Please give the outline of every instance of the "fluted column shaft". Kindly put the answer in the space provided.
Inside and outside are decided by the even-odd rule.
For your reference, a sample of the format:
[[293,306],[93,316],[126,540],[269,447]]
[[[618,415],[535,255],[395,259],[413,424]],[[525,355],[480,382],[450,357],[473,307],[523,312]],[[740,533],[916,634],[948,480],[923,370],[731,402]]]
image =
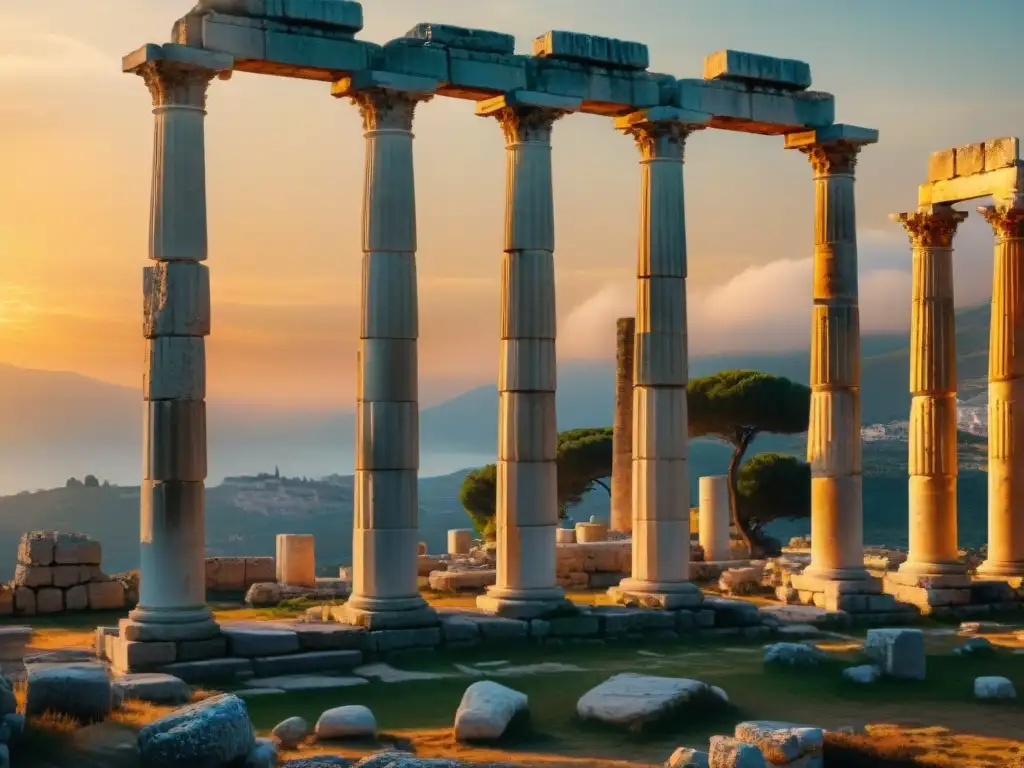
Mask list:
[[860,375],[860,338],[854,173],[859,145],[840,141],[803,147],[814,169],[815,200],[813,308],[810,383],[812,391],[807,453],[812,472],[812,562],[804,575],[827,579],[852,580],[867,578],[863,557]]
[[909,429],[909,549],[907,561],[899,567],[901,572],[925,575],[962,573],[965,569],[958,559],[957,510],[957,383],[952,245],[956,229],[967,215],[942,205],[934,210],[893,215],[907,230],[913,247],[910,382],[912,400]]
[[155,121],[149,255],[154,264],[144,268],[144,332],[146,347],[143,382],[144,410],[139,606],[131,614],[132,621],[155,626],[146,639],[192,639],[218,631],[205,602],[205,538],[204,509],[207,468],[205,336],[210,334],[210,296],[208,268],[201,263],[207,259],[207,232],[204,124],[207,88],[216,71],[160,60],[146,62],[133,71],[143,77],[153,97]]
[[564,593],[556,584],[555,539],[558,519],[556,451],[557,433],[555,402],[556,380],[556,312],[554,270],[554,216],[550,138],[554,122],[565,112],[539,106],[509,105],[491,114],[500,121],[506,140],[506,232],[501,274],[501,325],[497,475],[497,582],[479,602],[480,608],[499,612],[509,603],[562,601]]
[[685,140],[697,126],[671,119],[634,121],[621,129],[634,138],[641,153],[641,186],[634,371],[632,509],[633,515],[632,574],[616,588],[619,593],[663,594],[662,607],[672,607],[673,595],[697,591],[689,582],[690,560],[690,487],[687,463],[688,447],[687,386],[686,238],[683,171]]
[[978,571],[990,576],[1024,576],[1024,411],[1021,406],[1024,401],[1024,202],[1018,201],[1014,204],[1004,204],[978,209],[993,227],[995,235],[995,253],[989,358],[988,448],[988,558]]
[[364,198],[361,330],[357,363],[357,411],[352,593],[346,609],[349,620],[372,624],[372,616],[397,612],[407,617],[423,613],[427,607],[417,584],[419,431],[418,414],[416,222],[412,124],[416,105],[430,96],[377,89],[350,92],[349,96],[359,108],[364,122],[366,146]]
[[635,318],[618,318],[616,332],[616,362],[615,407],[613,422],[613,435],[611,489],[611,530],[629,533],[632,529],[632,442],[633,420],[633,376],[635,333]]

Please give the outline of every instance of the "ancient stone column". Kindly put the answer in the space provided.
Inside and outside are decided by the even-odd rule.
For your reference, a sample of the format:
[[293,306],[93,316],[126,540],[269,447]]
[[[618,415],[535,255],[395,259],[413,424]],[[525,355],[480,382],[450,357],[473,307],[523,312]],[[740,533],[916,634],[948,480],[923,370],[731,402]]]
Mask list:
[[699,480],[698,540],[704,552],[705,562],[718,562],[731,560],[731,546],[730,529],[731,517],[728,476],[703,476]]
[[436,613],[421,596],[418,587],[418,473],[419,461],[417,348],[418,318],[416,263],[416,223],[412,125],[416,104],[429,99],[437,82],[417,78],[396,79],[379,88],[372,82],[344,80],[334,85],[333,95],[349,97],[358,107],[363,119],[366,143],[363,225],[363,259],[361,331],[357,363],[357,411],[352,593],[342,612],[348,622],[375,628],[428,626],[437,623]]
[[479,103],[476,114],[498,118],[506,139],[506,231],[501,284],[501,334],[497,476],[497,583],[478,599],[479,608],[492,613],[523,618],[566,608],[563,590],[556,585],[555,549],[558,518],[556,457],[557,437],[555,394],[556,388],[554,246],[554,216],[551,157],[551,135],[554,121],[578,106],[578,102],[522,92]]
[[812,391],[807,453],[812,472],[812,562],[803,575],[806,581],[864,581],[870,579],[863,565],[860,373],[860,338],[854,173],[858,152],[863,144],[877,139],[877,131],[872,138],[845,138],[842,125],[812,133],[812,141],[796,147],[809,157],[814,173],[815,199],[813,308],[810,381]]
[[616,368],[611,489],[611,530],[622,532],[632,531],[632,474],[633,376],[635,332],[635,318],[618,318],[616,332]]
[[[167,647],[159,656],[164,661],[175,661],[173,641],[202,640],[220,632],[206,604],[204,503],[207,468],[205,336],[210,333],[210,295],[207,259],[207,228],[204,125],[207,87],[214,76],[231,71],[231,57],[172,46],[148,46],[124,58],[124,70],[142,76],[152,96],[155,125],[149,252],[153,265],[144,268],[144,333],[146,348],[143,382],[143,474],[141,488],[140,602],[120,628],[122,641],[156,641]],[[137,662],[133,647],[125,647],[118,665],[129,668]]]
[[287,585],[312,589],[316,588],[315,537],[310,534],[278,534],[276,538],[276,578],[278,583]]
[[894,214],[890,218],[901,223],[907,231],[913,246],[910,383],[912,398],[909,431],[909,556],[899,569],[901,573],[932,576],[965,573],[965,567],[958,559],[957,513],[957,392],[952,244],[958,225],[968,216],[947,206],[934,206],[931,210]]
[[617,128],[634,138],[641,153],[641,190],[634,370],[632,456],[632,574],[609,592],[616,600],[672,609],[700,604],[701,591],[690,581],[690,489],[688,465],[686,278],[687,273],[683,167],[685,142],[690,133],[707,123],[707,115],[670,108],[658,108],[617,119]]
[[977,572],[988,577],[1024,577],[1024,409],[1020,406],[1024,401],[1024,200],[1016,201],[978,209],[993,228],[995,236],[995,253],[989,358],[988,451],[988,558]]

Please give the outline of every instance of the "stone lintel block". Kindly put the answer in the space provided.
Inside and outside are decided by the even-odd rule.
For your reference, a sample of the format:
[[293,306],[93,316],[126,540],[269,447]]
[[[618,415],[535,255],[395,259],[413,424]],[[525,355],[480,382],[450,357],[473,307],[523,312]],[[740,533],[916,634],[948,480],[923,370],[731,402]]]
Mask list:
[[469,28],[443,24],[419,23],[406,33],[404,38],[420,40],[430,44],[450,48],[497,54],[514,54],[515,40],[513,35],[495,31]]
[[444,83],[449,80],[448,54],[444,47],[432,46],[426,41],[409,38],[398,38],[385,44],[381,50],[374,58],[372,65],[373,69],[434,79]]
[[416,403],[418,399],[418,344],[416,339],[386,338],[362,338],[359,343],[359,354],[357,368],[357,402],[401,402]]
[[512,590],[548,590],[556,585],[556,563],[555,524],[532,526],[505,524],[499,518],[497,536],[497,586]]
[[394,470],[419,469],[419,411],[416,401],[364,401],[357,402],[356,429],[356,470]]
[[361,4],[351,0],[200,0],[195,11],[221,13],[247,17],[272,19],[278,21],[338,28],[353,34],[363,30],[363,12]]
[[688,379],[688,341],[684,328],[678,330],[661,332],[636,331],[633,374],[635,387],[685,387]]
[[707,114],[736,121],[745,122],[752,120],[750,93],[747,87],[742,84],[723,81],[708,81],[697,79],[678,79],[675,85],[676,92],[672,103],[687,111]]
[[143,479],[154,481],[176,480],[183,481],[204,481],[207,473],[207,454],[205,402],[194,400],[161,400],[144,402]]
[[941,150],[934,152],[929,156],[928,171],[928,178],[929,182],[946,180],[954,178],[957,174],[956,163],[956,150],[952,148]]
[[508,108],[524,107],[529,108],[533,107],[557,110],[567,112],[574,112],[579,110],[582,104],[582,99],[556,95],[538,91],[530,91],[521,89],[478,102],[475,112],[479,116],[491,116],[499,113]]
[[663,460],[685,460],[688,455],[688,426],[687,391],[685,386],[673,387],[653,387],[639,386],[634,388],[632,457],[634,461],[638,459]]
[[361,529],[399,529],[404,530],[418,527],[418,498],[417,471],[413,469],[392,470],[357,470],[354,479],[355,510],[354,527]]
[[703,77],[707,80],[721,80],[769,86],[785,90],[800,91],[808,89],[812,82],[810,64],[797,60],[779,58],[760,54],[724,49],[705,56],[703,64]]
[[502,340],[498,384],[499,392],[555,392],[557,383],[556,364],[556,339],[544,338],[508,338]]
[[440,80],[421,76],[395,73],[384,71],[362,70],[340,79],[332,84],[331,94],[337,98],[353,96],[364,90],[382,90],[415,95],[429,95],[435,93],[440,85]]
[[159,261],[143,269],[144,321],[144,337],[149,338],[160,336],[208,336],[211,329],[211,312],[209,268],[195,261],[178,260],[174,261]]
[[985,168],[984,155],[984,144],[980,142],[960,146],[955,148],[956,164],[956,176],[967,176],[979,173],[984,172]]
[[857,145],[864,145],[876,143],[879,139],[879,133],[877,129],[868,128],[846,124],[838,123],[810,130],[785,134],[785,149],[800,149],[820,145],[836,143],[843,143]]
[[215,72],[230,72],[235,61],[229,54],[173,43],[161,44],[147,44],[122,57],[122,71],[128,73],[135,73],[147,64],[162,61],[199,69],[205,69]]
[[[232,47],[237,45],[233,39],[223,39],[221,34],[227,25],[220,25],[221,30],[216,30],[213,24],[204,23],[204,46],[216,45],[218,49],[235,54],[239,60],[236,69],[261,73],[334,82],[346,73],[368,69],[372,60],[380,50],[380,46],[367,42],[270,31],[264,33],[264,56],[250,55],[256,51]],[[255,60],[250,63],[241,59]]]
[[551,250],[546,249],[508,250],[503,255],[501,261],[501,305],[500,328],[501,339],[555,339],[557,326],[554,269],[554,256]]
[[531,57],[474,51],[457,48],[448,48],[449,75],[447,82],[443,84],[440,92],[448,96],[478,101],[493,96],[506,93],[527,87],[527,62]]
[[950,179],[925,183],[919,186],[918,205],[936,205],[961,202],[981,197],[993,196],[997,202],[1016,199],[1024,189],[1024,166],[1018,163],[1012,166],[967,176],[960,176]]
[[1019,152],[1019,139],[1015,137],[1002,137],[984,141],[984,171],[992,171],[1017,165],[1020,159]]
[[529,90],[582,99],[581,112],[611,117],[617,117],[642,109],[675,103],[675,78],[670,76],[590,65],[572,61],[549,58],[527,57],[527,86]]
[[497,497],[496,512],[498,524],[510,526],[556,526],[558,522],[557,487],[557,467],[554,461],[534,462],[508,462],[499,457],[497,468]]
[[685,523],[687,527],[687,543],[689,539],[689,479],[686,459],[634,458],[632,491],[634,516],[634,544],[636,540],[636,522],[672,522]]
[[158,336],[145,342],[145,362],[143,372],[143,395],[145,400],[204,400],[206,393],[206,368],[205,339],[200,336]]
[[554,391],[524,392],[499,391],[498,457],[499,461],[534,462],[555,462],[558,438]]
[[404,529],[394,528],[385,529],[381,528],[365,529],[355,527],[353,531],[353,594],[373,598],[414,598],[419,596],[417,585],[418,570],[417,561],[418,528],[412,527]]
[[560,59],[613,68],[632,70],[646,70],[650,62],[648,46],[642,43],[573,32],[553,30],[538,37],[533,41],[532,54],[537,57]]
[[656,106],[648,109],[640,110],[615,118],[615,129],[624,130],[638,125],[667,122],[673,122],[688,125],[701,126],[709,124],[712,118],[710,113],[670,106]]

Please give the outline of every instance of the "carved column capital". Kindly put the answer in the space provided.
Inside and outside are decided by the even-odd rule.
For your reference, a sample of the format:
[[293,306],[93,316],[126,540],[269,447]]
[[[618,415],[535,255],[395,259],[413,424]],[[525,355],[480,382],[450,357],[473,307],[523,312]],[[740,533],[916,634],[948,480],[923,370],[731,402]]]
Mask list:
[[154,107],[190,107],[196,109],[205,110],[208,87],[213,78],[224,75],[213,70],[162,60],[147,62],[134,71],[142,77],[152,96]]
[[845,141],[836,141],[823,144],[815,144],[800,148],[800,151],[807,155],[816,176],[825,176],[841,174],[854,175],[858,154],[863,145]]
[[661,120],[637,123],[621,129],[623,133],[633,137],[641,153],[643,160],[664,159],[683,161],[685,157],[685,141],[690,134],[705,127],[703,125],[683,123],[676,120]]
[[507,144],[532,143],[550,144],[554,122],[572,112],[555,108],[523,105],[505,107],[491,114],[498,120],[505,135]]
[[978,211],[992,227],[997,240],[1004,240],[1024,238],[1024,204],[1018,203],[978,207]]
[[349,97],[358,108],[363,121],[364,131],[389,130],[398,130],[411,131],[416,107],[418,103],[429,101],[433,94],[415,93],[379,88],[350,92]]
[[937,210],[929,212],[920,211],[907,213],[891,214],[889,219],[901,223],[908,234],[914,248],[951,248],[959,224],[965,220],[968,214],[944,205]]

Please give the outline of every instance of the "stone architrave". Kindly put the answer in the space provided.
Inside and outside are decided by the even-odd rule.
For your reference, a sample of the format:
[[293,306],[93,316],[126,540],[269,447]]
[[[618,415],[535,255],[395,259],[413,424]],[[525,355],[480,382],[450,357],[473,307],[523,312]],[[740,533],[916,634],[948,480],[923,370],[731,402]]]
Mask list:
[[909,213],[893,214],[890,218],[901,223],[908,233],[913,248],[910,388],[912,399],[909,430],[909,548],[907,560],[899,567],[899,572],[919,576],[965,574],[967,568],[959,561],[957,526],[957,386],[953,270],[953,241],[957,228],[968,215],[945,205]]
[[683,170],[685,141],[692,132],[707,125],[709,115],[672,108],[660,107],[618,118],[616,128],[635,139],[641,155],[640,243],[637,266],[637,303],[634,359],[632,481],[632,575],[608,592],[616,600],[672,609],[696,605],[702,601],[701,591],[690,581],[690,487],[687,464],[688,442],[687,392],[688,362],[686,292],[687,267]]
[[124,58],[124,70],[142,76],[153,98],[155,128],[149,257],[155,262],[144,270],[144,334],[145,338],[143,467],[141,513],[140,590],[138,607],[129,614],[130,622],[146,625],[145,635],[154,640],[202,639],[220,632],[205,601],[205,543],[204,506],[207,453],[205,393],[205,337],[210,331],[210,298],[207,259],[207,228],[204,127],[207,88],[214,76],[230,76],[232,57],[175,45],[150,45]]
[[786,148],[798,149],[809,158],[814,174],[815,197],[813,310],[810,382],[812,391],[807,453],[812,472],[812,561],[802,576],[804,582],[841,581],[859,582],[871,579],[863,564],[860,368],[860,333],[854,172],[859,151],[865,144],[877,142],[877,131],[838,124],[827,128],[786,136]]
[[551,138],[554,121],[578,108],[581,101],[525,92],[518,92],[478,103],[477,115],[497,118],[506,138],[506,231],[501,284],[501,334],[497,476],[497,544],[496,583],[476,601],[479,608],[490,613],[521,618],[541,615],[570,606],[556,580],[556,532],[558,520],[556,456],[557,432],[555,409],[556,372],[555,351],[554,213],[552,179]]
[[611,491],[611,531],[630,532],[632,528],[632,474],[633,378],[635,331],[635,317],[618,318],[616,332],[616,361],[615,404],[613,432]]
[[419,593],[417,557],[419,542],[418,468],[419,460],[417,340],[418,336],[418,308],[415,252],[417,247],[412,124],[416,105],[431,98],[439,83],[427,78],[388,76],[379,83],[372,72],[334,83],[333,95],[348,98],[361,110],[366,142],[363,231],[362,317],[357,366],[357,435],[352,595],[339,614],[343,620],[375,629],[436,625],[438,616]]
[[993,283],[989,359],[988,439],[988,558],[977,571],[986,577],[1024,577],[1024,200],[1017,199],[978,209],[992,227],[995,235],[995,259]]

